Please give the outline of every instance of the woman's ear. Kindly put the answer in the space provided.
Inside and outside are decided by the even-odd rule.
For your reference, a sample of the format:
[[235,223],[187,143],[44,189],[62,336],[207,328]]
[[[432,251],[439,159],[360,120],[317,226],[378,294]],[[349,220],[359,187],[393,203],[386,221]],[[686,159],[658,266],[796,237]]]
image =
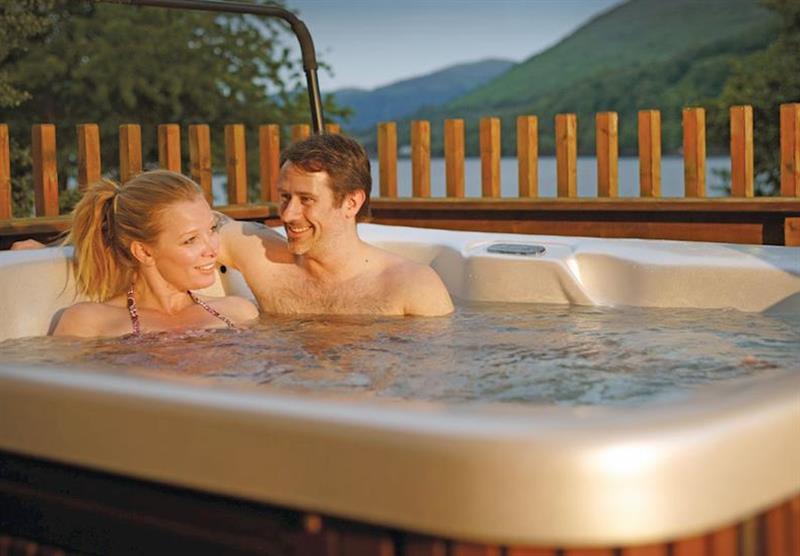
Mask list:
[[346,215],[349,217],[355,218],[366,199],[366,192],[362,189],[358,189],[347,193],[345,200]]
[[139,241],[133,241],[130,246],[130,250],[133,257],[142,265],[147,266],[154,264],[154,260],[150,248],[145,244]]

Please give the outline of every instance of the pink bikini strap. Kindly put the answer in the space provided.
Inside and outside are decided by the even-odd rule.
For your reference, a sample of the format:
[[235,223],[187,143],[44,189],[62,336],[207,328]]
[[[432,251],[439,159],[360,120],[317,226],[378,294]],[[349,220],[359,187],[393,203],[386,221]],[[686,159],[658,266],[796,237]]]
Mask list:
[[236,328],[235,324],[227,317],[223,315],[218,312],[204,301],[198,297],[192,292],[187,290],[187,292],[191,298],[195,303],[199,305],[211,314],[224,322],[230,328]]
[[127,308],[130,316],[133,332],[133,334],[137,336],[141,334],[138,312],[135,300],[134,293],[134,288],[132,284],[127,294]]
[[[135,299],[133,285],[127,293],[127,307],[130,317],[134,335],[141,335],[141,329],[137,307]],[[221,314],[192,292],[187,290],[187,292],[193,302],[199,305],[209,313],[222,321],[230,328],[236,328],[235,324],[227,317]]]

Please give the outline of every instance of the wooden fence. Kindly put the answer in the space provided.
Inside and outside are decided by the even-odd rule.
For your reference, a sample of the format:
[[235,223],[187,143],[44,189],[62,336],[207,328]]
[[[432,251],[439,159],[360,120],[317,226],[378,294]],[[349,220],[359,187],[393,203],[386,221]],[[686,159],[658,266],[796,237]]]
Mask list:
[[[556,174],[556,198],[538,196],[538,118],[526,115],[517,117],[518,198],[501,198],[501,134],[499,118],[483,118],[480,122],[481,198],[465,198],[465,121],[456,118],[444,121],[445,197],[431,198],[430,155],[430,122],[413,121],[410,129],[412,198],[398,198],[397,168],[398,150],[396,122],[378,124],[379,198],[372,198],[372,221],[380,223],[456,229],[606,237],[633,237],[717,241],[800,246],[800,102],[781,105],[781,188],[779,197],[754,197],[753,144],[753,110],[749,105],[730,108],[731,196],[724,198],[706,198],[706,145],[704,108],[683,109],[684,197],[668,198],[661,197],[661,112],[647,109],[638,113],[639,198],[618,198],[618,114],[609,111],[596,114],[597,198],[577,196],[577,118],[573,113],[555,116]],[[0,248],[8,245],[14,238],[51,236],[66,229],[70,217],[59,215],[55,125],[37,124],[31,129],[36,218],[13,218],[11,208],[11,176],[8,127],[0,123]],[[235,218],[277,221],[276,190],[281,130],[276,124],[258,127],[260,203],[247,204],[247,162],[244,125],[236,124],[224,126],[228,205],[218,209]],[[188,126],[189,175],[201,185],[211,203],[212,167],[210,126],[201,124]],[[100,137],[98,124],[78,125],[78,184],[81,189],[101,176]],[[126,124],[119,128],[119,168],[122,181],[143,170],[140,125]],[[157,127],[158,166],[181,172],[181,127],[176,124],[164,124]],[[291,141],[309,135],[309,125],[296,125],[291,128]],[[337,125],[328,125],[326,132],[339,133]]]

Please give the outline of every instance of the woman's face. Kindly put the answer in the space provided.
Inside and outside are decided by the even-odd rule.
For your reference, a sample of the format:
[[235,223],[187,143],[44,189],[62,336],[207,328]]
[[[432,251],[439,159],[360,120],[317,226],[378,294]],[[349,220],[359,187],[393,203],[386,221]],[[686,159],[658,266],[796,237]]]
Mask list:
[[191,201],[182,201],[168,206],[161,214],[161,232],[152,248],[152,253],[155,266],[163,278],[179,290],[201,289],[212,285],[215,280],[216,260],[219,248],[219,237],[216,217],[203,197],[199,196]]

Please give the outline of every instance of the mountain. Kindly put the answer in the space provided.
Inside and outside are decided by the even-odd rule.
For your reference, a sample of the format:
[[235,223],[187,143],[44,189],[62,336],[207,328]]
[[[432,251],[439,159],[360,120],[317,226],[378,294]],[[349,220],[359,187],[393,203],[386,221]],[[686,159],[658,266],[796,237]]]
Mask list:
[[431,121],[432,152],[441,154],[441,122],[447,118],[465,118],[468,153],[477,154],[479,117],[496,116],[502,119],[504,154],[513,155],[515,151],[515,119],[517,115],[532,114],[539,116],[540,151],[546,154],[553,153],[553,117],[560,112],[578,113],[579,148],[584,152],[592,152],[594,147],[594,113],[613,109],[620,113],[620,146],[622,153],[636,150],[636,113],[639,109],[658,108],[662,110],[663,144],[666,152],[680,148],[680,110],[683,106],[706,105],[715,99],[736,64],[755,51],[763,49],[775,38],[778,22],[773,13],[761,7],[758,0],[630,0],[594,18],[556,45],[524,61],[482,86],[438,107],[427,107],[398,122],[399,144],[407,143],[407,119],[427,119]]
[[426,105],[431,106],[441,105],[489,81],[509,69],[513,64],[511,60],[487,59],[481,61],[456,65],[418,77],[403,80],[371,90],[350,88],[337,90],[332,94],[339,105],[352,108],[353,114],[351,119],[343,125],[348,130],[373,130],[377,122],[397,119],[412,113]]

